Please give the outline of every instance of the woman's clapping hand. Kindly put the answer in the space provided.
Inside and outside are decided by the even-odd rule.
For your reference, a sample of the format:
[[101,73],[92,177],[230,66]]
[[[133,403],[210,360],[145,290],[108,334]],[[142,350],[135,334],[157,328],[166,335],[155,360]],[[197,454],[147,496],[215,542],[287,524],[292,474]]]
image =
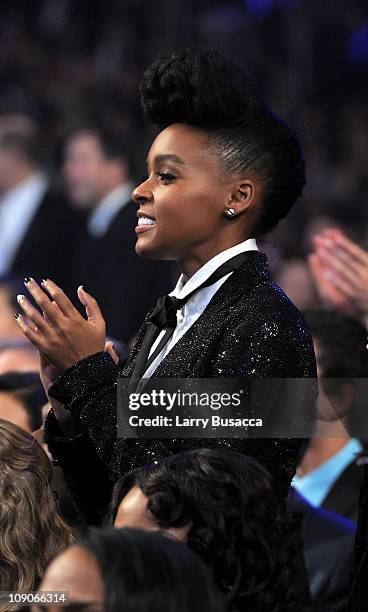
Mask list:
[[78,288],[78,296],[86,311],[87,319],[84,319],[65,294],[53,281],[47,280],[42,282],[42,288],[32,279],[26,279],[25,285],[42,312],[34,307],[25,295],[18,296],[18,302],[23,311],[22,315],[16,315],[18,323],[25,335],[60,373],[82,359],[105,349],[106,325],[96,300],[81,287]]

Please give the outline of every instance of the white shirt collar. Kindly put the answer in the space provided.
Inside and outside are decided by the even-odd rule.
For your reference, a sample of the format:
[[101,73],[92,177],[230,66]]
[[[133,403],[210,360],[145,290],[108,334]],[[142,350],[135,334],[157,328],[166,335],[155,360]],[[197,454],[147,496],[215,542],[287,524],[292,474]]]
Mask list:
[[[181,310],[177,311],[177,325],[172,336],[160,353],[145,372],[144,378],[149,378],[167,354],[193,324],[203,312],[208,305],[215,294],[233,272],[231,272],[210,286],[199,289],[186,303]],[[258,250],[255,239],[249,239],[218,254],[204,265],[183,285],[183,276],[181,275],[174,290],[170,295],[180,298],[184,297],[193,290],[197,288],[211,276],[213,272],[224,263],[236,255],[249,250]],[[154,352],[165,332],[164,329],[154,343],[150,351],[150,355]]]
[[181,299],[185,297],[204,282],[224,263],[233,257],[243,252],[254,250],[258,250],[255,238],[251,238],[227,249],[216,255],[205,264],[184,284],[183,274],[180,276],[174,290],[169,294]]
[[97,238],[105,234],[117,213],[126,205],[131,202],[131,194],[134,186],[130,183],[125,183],[120,185],[108,193],[99,203],[90,216],[88,222],[88,232]]
[[[13,207],[18,205],[19,207],[23,209],[26,201],[30,209],[31,207],[43,197],[48,187],[49,182],[46,176],[40,172],[34,172],[14,187],[5,192],[0,198],[0,205],[2,209],[11,205]],[[21,204],[18,203],[22,200]]]

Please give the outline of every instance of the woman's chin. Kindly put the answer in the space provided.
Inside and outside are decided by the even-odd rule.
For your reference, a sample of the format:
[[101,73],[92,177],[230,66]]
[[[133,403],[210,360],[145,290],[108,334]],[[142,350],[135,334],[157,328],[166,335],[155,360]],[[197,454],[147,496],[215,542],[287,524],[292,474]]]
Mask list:
[[170,254],[168,253],[167,249],[160,247],[152,241],[138,239],[135,246],[135,250],[137,254],[141,257],[150,259],[163,260],[172,260],[175,258]]
[[154,244],[149,244],[149,241],[138,239],[135,248],[136,253],[141,257],[148,258],[157,259],[161,258],[158,250]]

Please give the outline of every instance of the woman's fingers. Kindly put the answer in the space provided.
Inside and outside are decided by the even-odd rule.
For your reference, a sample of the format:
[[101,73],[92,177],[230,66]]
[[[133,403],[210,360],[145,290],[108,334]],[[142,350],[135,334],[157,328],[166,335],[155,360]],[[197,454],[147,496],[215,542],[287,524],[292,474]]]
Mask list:
[[60,318],[60,310],[57,308],[55,306],[50,299],[43,289],[41,289],[34,279],[30,278],[25,281],[25,285],[35,301],[42,311],[46,316],[48,323],[53,325],[57,325]]
[[70,316],[78,312],[70,300],[61,288],[55,283],[49,279],[47,279],[42,281],[41,285],[46,290],[48,294],[56,304],[62,314],[66,316]]
[[104,322],[104,320],[101,311],[97,302],[84,288],[82,284],[78,289],[77,293],[80,301],[83,305],[85,307],[88,320],[97,323],[101,321]]
[[[44,288],[40,287],[33,279],[26,279],[25,283],[36,303],[36,307],[24,296],[19,296],[19,302],[22,308],[24,315],[17,316],[18,323],[24,334],[50,362],[50,367],[41,362],[45,375],[50,376],[56,372],[52,369],[54,365],[59,373],[67,369],[79,361],[104,349],[106,327],[98,306],[94,299],[81,289],[79,293],[86,306],[89,317],[87,322],[74,307],[60,288],[50,280],[44,281]],[[42,310],[42,315],[38,310],[37,306]]]
[[24,334],[28,339],[33,344],[41,351],[44,346],[44,340],[36,328],[36,330],[28,324],[24,316],[18,313],[15,317],[19,326]]
[[33,323],[36,329],[30,325],[29,326],[35,332],[39,331],[43,336],[47,335],[50,329],[50,324],[40,313],[29,301],[24,295],[18,295],[17,300],[19,305],[22,309],[28,320]]

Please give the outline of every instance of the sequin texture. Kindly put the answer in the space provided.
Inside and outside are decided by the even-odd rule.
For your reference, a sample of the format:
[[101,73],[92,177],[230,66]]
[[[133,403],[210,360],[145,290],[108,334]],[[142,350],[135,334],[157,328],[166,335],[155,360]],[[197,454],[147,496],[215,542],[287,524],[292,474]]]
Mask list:
[[[251,375],[257,377],[316,377],[316,369],[312,341],[300,313],[271,279],[266,256],[256,251],[251,251],[247,261],[229,277],[212,299],[203,313],[172,349],[156,369],[155,377],[177,378],[244,377]],[[130,377],[147,325],[146,317],[137,342],[123,371],[119,370],[107,353],[98,353],[78,363],[63,374],[50,390],[51,395],[68,406],[75,422],[80,423],[84,434],[89,437],[102,460],[116,479],[123,472],[148,462],[154,462],[171,453],[194,448],[216,446],[227,447],[256,457],[272,472],[279,482],[281,495],[285,496],[294,473],[301,439],[176,439],[170,440],[118,439],[116,428],[116,381],[118,376]],[[46,426],[49,446],[61,465],[66,465],[67,444],[53,422],[54,418],[51,413]]]

